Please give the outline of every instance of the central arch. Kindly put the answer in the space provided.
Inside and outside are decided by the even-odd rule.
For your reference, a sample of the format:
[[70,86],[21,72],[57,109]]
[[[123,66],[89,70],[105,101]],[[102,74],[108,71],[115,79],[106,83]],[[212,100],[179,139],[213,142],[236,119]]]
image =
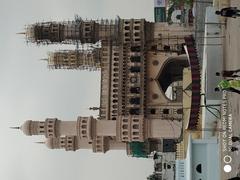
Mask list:
[[183,77],[183,70],[184,68],[189,66],[189,64],[186,57],[175,57],[177,58],[172,58],[168,60],[166,60],[165,64],[164,64],[159,73],[157,79],[161,88],[163,91],[165,93],[168,87],[174,82],[178,81],[182,81]]

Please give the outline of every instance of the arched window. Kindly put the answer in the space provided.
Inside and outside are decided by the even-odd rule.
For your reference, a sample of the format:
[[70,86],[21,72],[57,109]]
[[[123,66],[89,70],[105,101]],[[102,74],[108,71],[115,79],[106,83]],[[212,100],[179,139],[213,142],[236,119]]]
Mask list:
[[117,113],[117,110],[113,110],[112,113],[115,114]]
[[133,122],[139,122],[139,119],[133,119]]
[[122,126],[123,129],[128,129],[128,125],[125,124],[123,125]]
[[132,115],[139,115],[140,113],[140,109],[138,108],[133,108],[129,110],[129,113]]
[[120,69],[117,68],[114,68],[113,71],[116,72]]
[[139,32],[135,32],[134,35],[136,36],[140,36],[140,33]]
[[139,125],[137,124],[135,124],[131,127],[133,127],[133,129],[139,129]]
[[134,97],[136,98],[132,98],[129,100],[130,104],[140,104],[140,98],[138,97]]
[[113,87],[116,88],[118,87],[118,84],[113,84]]
[[125,36],[129,37],[131,35],[129,34],[131,33],[127,32],[126,31]]
[[117,94],[113,94],[113,98],[117,98],[119,96]]
[[196,171],[199,173],[202,173],[202,165],[200,164],[199,163],[196,167]]
[[88,127],[86,125],[82,125],[81,128],[86,129]]
[[128,69],[133,73],[137,73],[140,72],[140,66],[133,66]]
[[177,114],[183,114],[183,110],[181,109],[177,109]]
[[130,30],[130,26],[125,26],[124,30],[125,29],[126,30]]
[[140,46],[132,46],[131,49],[132,52],[140,52],[141,48]]
[[141,57],[139,56],[131,56],[130,59],[131,62],[141,62]]
[[133,135],[139,135],[139,132],[133,132]]
[[113,63],[114,66],[118,66],[120,64],[116,63]]
[[131,87],[130,90],[131,93],[134,93],[139,94],[140,92],[140,87]]
[[169,114],[169,109],[163,109],[163,114]]
[[134,29],[136,30],[140,30],[140,26],[135,26]]

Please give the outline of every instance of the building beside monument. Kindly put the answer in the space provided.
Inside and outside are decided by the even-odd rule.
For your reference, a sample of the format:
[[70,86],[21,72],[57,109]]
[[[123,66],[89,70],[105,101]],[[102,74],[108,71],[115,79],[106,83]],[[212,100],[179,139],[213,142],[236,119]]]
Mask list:
[[[105,152],[109,150],[118,149],[126,149],[128,154],[139,157],[145,157],[150,151],[162,149],[166,148],[166,142],[172,142],[181,138],[183,126],[183,108],[182,91],[183,69],[192,65],[192,81],[199,77],[198,64],[193,61],[189,62],[184,49],[186,43],[191,48],[193,30],[192,27],[185,27],[178,25],[169,25],[166,23],[157,23],[149,22],[143,19],[130,19],[102,20],[98,21],[90,20],[85,21],[78,17],[74,20],[65,22],[47,22],[37,23],[26,26],[26,38],[28,42],[35,43],[39,45],[54,44],[76,44],[76,50],[62,50],[54,52],[50,52],[47,59],[48,67],[52,69],[60,69],[101,70],[100,107],[94,108],[99,111],[99,118],[79,116],[76,121],[62,121],[56,118],[48,118],[44,121],[38,121],[28,120],[19,128],[27,135],[43,135],[47,138],[46,145],[52,149],[63,149],[74,151],[80,149],[91,149],[95,152]],[[196,127],[198,116],[199,107],[195,105],[191,114],[189,127]],[[199,88],[193,83],[194,92],[193,96],[197,97]],[[175,89],[171,98],[167,92],[171,88]],[[190,53],[191,59],[195,55]]]

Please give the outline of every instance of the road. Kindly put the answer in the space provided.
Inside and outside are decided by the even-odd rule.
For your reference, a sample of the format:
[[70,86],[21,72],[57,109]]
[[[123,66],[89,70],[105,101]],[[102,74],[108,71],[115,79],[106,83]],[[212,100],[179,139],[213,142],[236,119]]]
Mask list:
[[[224,47],[224,68],[227,70],[231,70],[240,69],[240,17],[238,18],[227,18],[226,20],[226,24],[223,28],[223,35],[225,35],[225,38],[223,39]],[[227,95],[229,112],[227,113],[232,114],[232,121],[233,135],[235,136],[239,136],[240,134],[240,95],[233,93],[228,93]],[[232,168],[232,171],[228,173],[223,172],[223,167],[227,164],[223,162],[223,158],[225,154],[221,156],[221,164],[222,180],[225,180],[232,177],[236,176],[237,172],[239,172],[240,171],[239,167],[240,163],[240,150],[239,153],[233,152],[229,152],[228,155],[232,157],[232,163],[230,164]],[[238,0],[230,0],[231,7],[232,6],[236,6],[239,10],[240,8],[240,1]]]

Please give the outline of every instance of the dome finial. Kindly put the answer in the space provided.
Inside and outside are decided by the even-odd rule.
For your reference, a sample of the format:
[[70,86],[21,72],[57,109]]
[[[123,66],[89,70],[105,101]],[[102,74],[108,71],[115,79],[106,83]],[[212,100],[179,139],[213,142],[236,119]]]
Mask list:
[[18,32],[20,33],[15,33],[18,34],[25,35],[27,33],[25,32]]
[[18,127],[9,127],[12,129],[20,129],[20,127],[16,126]]
[[41,142],[36,142],[34,143],[41,144],[45,144],[45,142],[43,141],[39,141]]

